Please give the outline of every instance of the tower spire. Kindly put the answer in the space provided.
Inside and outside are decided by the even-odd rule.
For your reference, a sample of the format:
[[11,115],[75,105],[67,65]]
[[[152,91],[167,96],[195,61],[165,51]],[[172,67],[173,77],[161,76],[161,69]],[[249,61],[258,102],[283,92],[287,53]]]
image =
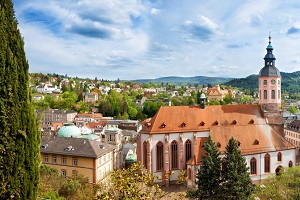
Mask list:
[[269,45],[271,45],[271,37],[272,39],[271,35],[271,31],[269,31]]

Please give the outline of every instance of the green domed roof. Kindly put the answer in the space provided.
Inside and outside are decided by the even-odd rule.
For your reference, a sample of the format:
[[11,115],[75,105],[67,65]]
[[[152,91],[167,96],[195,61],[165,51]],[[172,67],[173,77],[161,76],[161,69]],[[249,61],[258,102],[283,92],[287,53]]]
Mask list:
[[64,126],[60,128],[58,132],[58,136],[61,137],[79,137],[81,136],[79,128],[74,125],[74,123],[66,123],[63,125]]

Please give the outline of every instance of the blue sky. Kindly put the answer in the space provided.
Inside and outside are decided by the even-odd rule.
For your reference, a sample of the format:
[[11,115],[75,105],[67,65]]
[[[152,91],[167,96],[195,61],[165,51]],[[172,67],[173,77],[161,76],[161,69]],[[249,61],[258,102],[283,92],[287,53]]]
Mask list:
[[30,72],[36,72],[66,74],[71,77],[92,78],[115,80],[119,78],[123,80],[129,80],[170,76],[180,76],[184,77],[197,76],[224,77],[242,78],[252,74],[258,74],[264,63],[263,58],[266,53],[269,33],[271,30],[272,42],[276,59],[276,66],[280,71],[289,72],[299,71],[300,45],[300,0],[250,0],[246,1],[234,0],[92,0],[13,0],[15,12],[21,33],[24,38],[26,55],[30,65]]

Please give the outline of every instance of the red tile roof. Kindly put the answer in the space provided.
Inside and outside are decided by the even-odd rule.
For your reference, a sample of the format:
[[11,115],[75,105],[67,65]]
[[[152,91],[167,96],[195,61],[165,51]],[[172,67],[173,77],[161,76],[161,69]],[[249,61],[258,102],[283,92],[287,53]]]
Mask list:
[[[188,132],[208,130],[212,127],[217,126],[227,126],[231,125],[235,120],[236,124],[233,126],[247,126],[248,124],[252,124],[257,125],[261,124],[265,125],[267,123],[263,117],[261,109],[259,105],[221,105],[219,106],[208,106],[204,109],[202,109],[197,106],[167,106],[161,107],[154,117],[149,121],[148,126],[144,126],[144,127],[141,133],[159,134],[163,133],[182,132]],[[185,122],[185,126],[181,125]],[[163,128],[163,123],[165,125]]]
[[[220,144],[220,152],[224,153],[226,145],[231,137],[233,137],[240,142],[240,149],[243,155],[255,154],[259,153],[292,149],[296,148],[286,140],[270,126],[266,122],[263,116],[261,108],[259,105],[221,105],[219,106],[208,106],[204,109],[202,109],[197,106],[169,106],[161,107],[154,117],[145,125],[140,133],[151,134],[176,133],[209,131],[212,138],[215,142]],[[204,154],[203,143],[208,138],[197,138],[194,148],[195,150],[195,154],[187,164],[200,164],[201,156]]]

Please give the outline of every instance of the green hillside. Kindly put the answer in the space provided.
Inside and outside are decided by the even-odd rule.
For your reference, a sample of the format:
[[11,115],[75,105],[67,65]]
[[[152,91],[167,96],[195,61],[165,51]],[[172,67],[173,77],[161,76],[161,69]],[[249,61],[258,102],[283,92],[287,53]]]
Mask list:
[[[282,77],[282,92],[294,93],[295,92],[300,92],[300,71],[295,71],[297,72],[288,73],[282,72],[280,73]],[[224,85],[226,85],[240,88],[245,89],[253,90],[257,90],[258,86],[258,75],[251,75],[245,78],[234,79],[224,83]]]
[[[141,83],[163,84],[182,85],[206,85],[210,84],[212,85],[217,84],[221,84],[254,91],[258,89],[258,75],[250,75],[245,78],[235,78],[213,77],[200,76],[190,77],[176,77],[178,76],[163,77],[155,79],[144,79],[134,80],[134,82]],[[296,71],[291,73],[281,72],[282,80],[282,92],[294,93],[295,92],[300,92],[300,71]]]
[[190,77],[183,77],[171,76],[169,77],[163,77],[155,79],[144,79],[134,80],[134,82],[141,83],[146,83],[159,84],[163,83],[164,84],[181,85],[189,85],[187,84],[193,85],[197,84],[199,85],[203,85],[213,84],[211,85],[218,84],[222,84],[229,81],[233,79],[233,78],[213,77],[200,76]]

